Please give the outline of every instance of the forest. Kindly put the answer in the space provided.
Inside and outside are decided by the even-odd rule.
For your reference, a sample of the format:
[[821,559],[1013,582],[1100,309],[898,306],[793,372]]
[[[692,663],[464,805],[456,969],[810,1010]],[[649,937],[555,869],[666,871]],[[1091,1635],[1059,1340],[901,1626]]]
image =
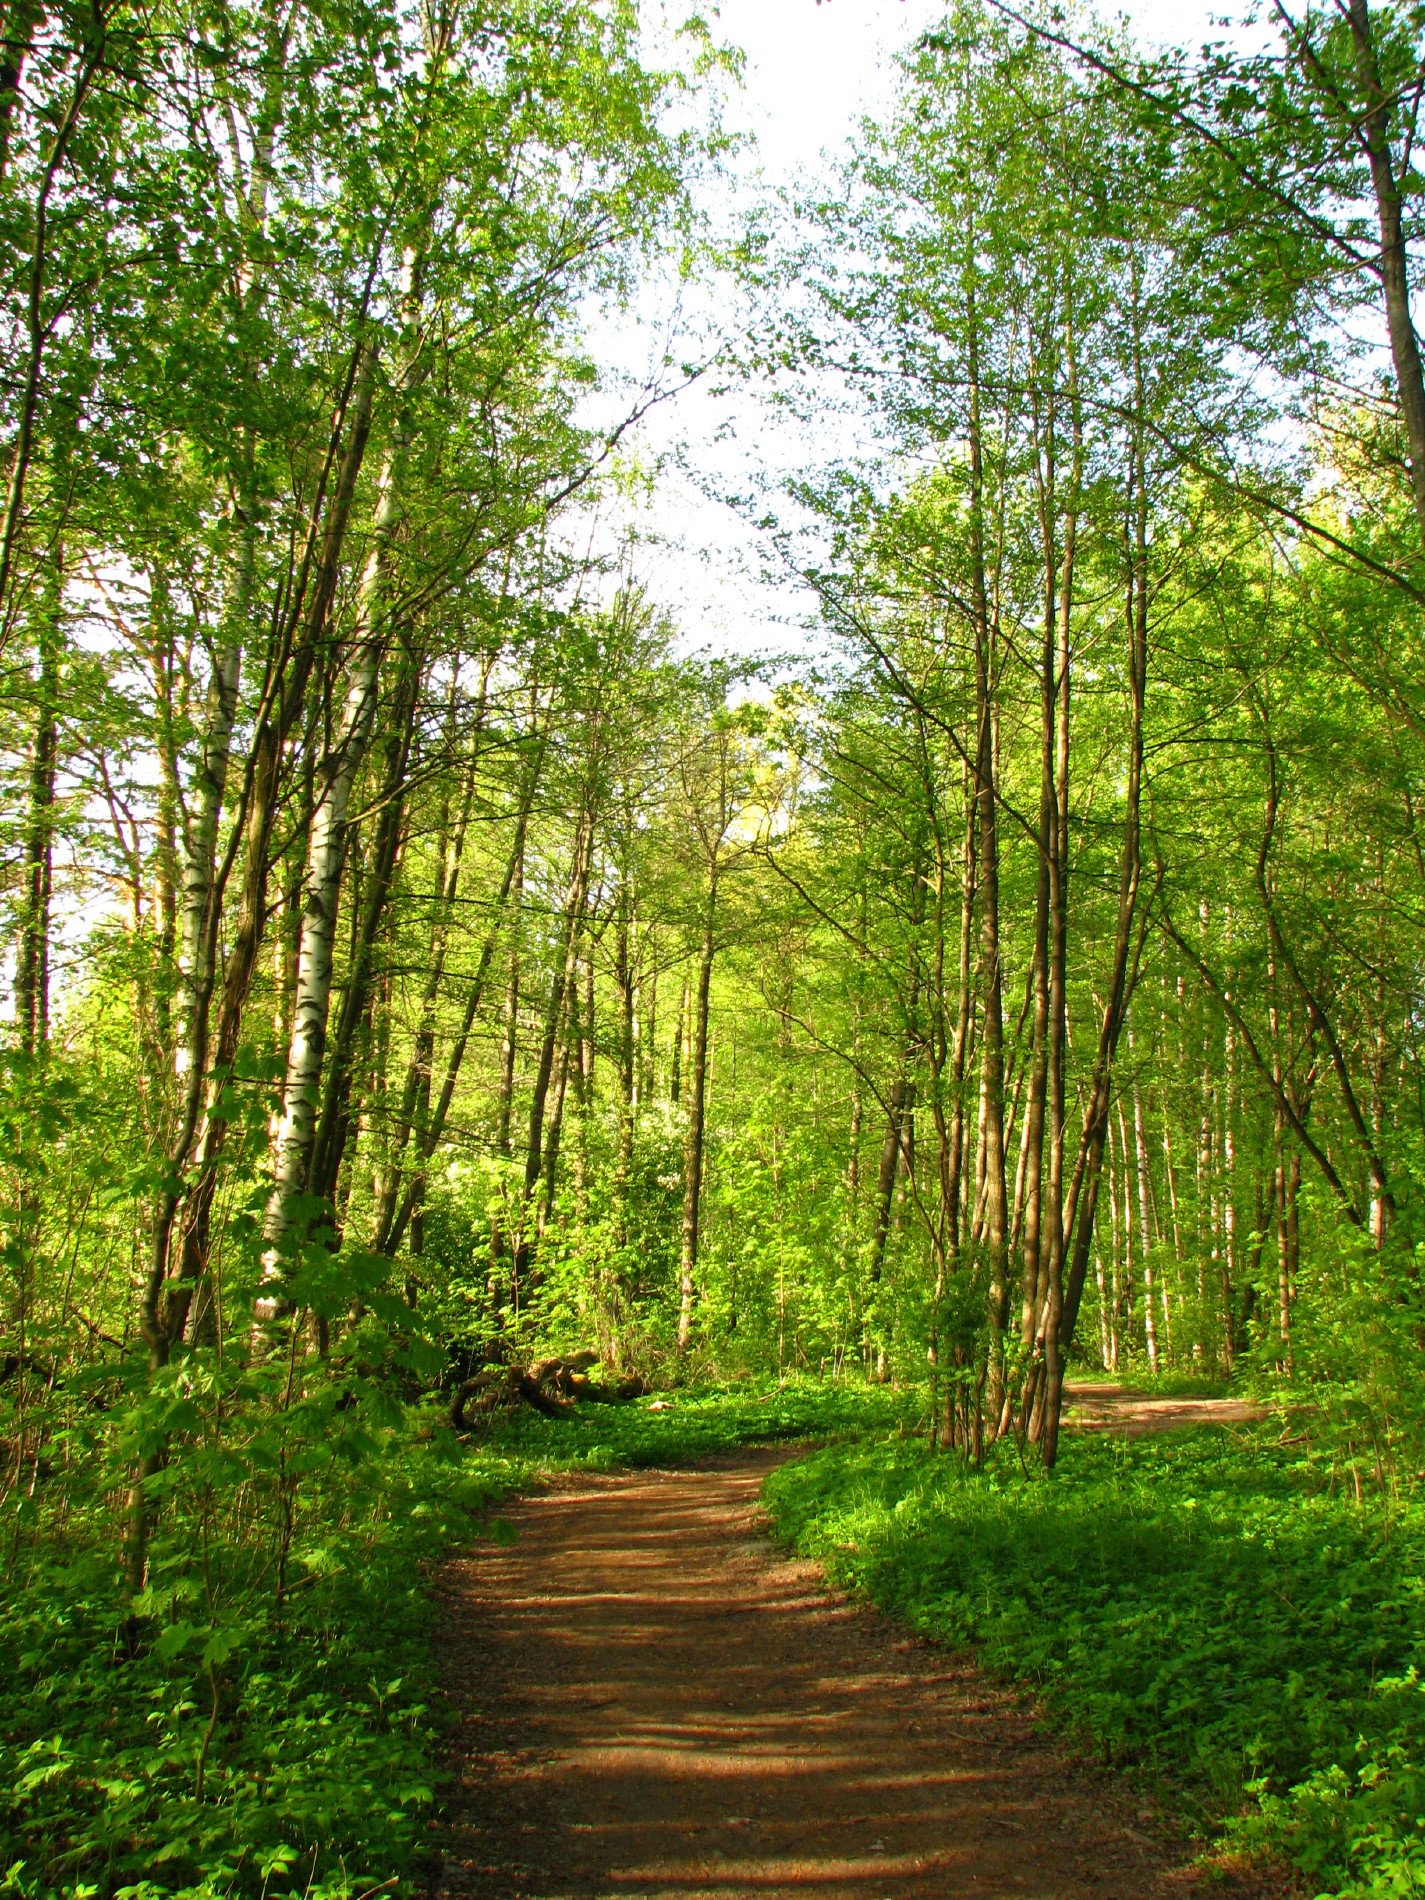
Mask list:
[[[616,0],[4,0],[0,7],[0,773],[0,1554],[0,1892],[29,1900],[334,1900],[419,1886],[439,1786],[431,1566],[541,1472],[811,1436],[832,1445],[769,1481],[772,1521],[857,1588],[1035,1690],[1108,1761],[1169,1779],[1213,1850],[1295,1867],[1303,1895],[1425,1893],[1425,1493],[1425,379],[1420,332],[1425,10],[1401,0],[1281,3],[1201,46],[1165,52],[1076,9],[962,0],[901,52],[894,103],[797,189],[730,194],[741,56],[715,15]],[[693,388],[798,447],[705,479],[753,533],[788,613],[727,642],[662,597],[649,421]],[[1072,1429],[1074,1384],[1247,1396],[1255,1423],[1115,1450]],[[636,374],[609,349],[617,333],[658,336]]]

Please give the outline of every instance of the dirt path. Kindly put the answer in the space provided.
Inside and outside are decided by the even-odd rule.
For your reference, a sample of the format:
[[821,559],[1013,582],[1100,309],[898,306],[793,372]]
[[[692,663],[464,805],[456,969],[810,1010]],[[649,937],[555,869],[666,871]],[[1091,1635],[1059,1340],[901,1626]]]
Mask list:
[[1154,1397],[1114,1383],[1069,1382],[1065,1387],[1065,1422],[1072,1428],[1120,1432],[1132,1438],[1195,1425],[1250,1422],[1267,1416],[1267,1408],[1246,1400],[1223,1398],[1177,1397]]
[[888,1620],[824,1591],[815,1565],[786,1559],[767,1542],[757,1498],[762,1477],[787,1453],[766,1450],[698,1470],[587,1477],[521,1503],[511,1512],[519,1542],[484,1546],[446,1571],[448,1690],[464,1713],[452,1750],[458,1784],[430,1893],[443,1899],[776,1900],[815,1893],[829,1900],[933,1900],[1016,1895],[1042,1900],[1184,1900],[1201,1888],[1142,1829],[1151,1825],[1106,1778],[1068,1765],[1009,1698],[965,1663],[913,1641]]

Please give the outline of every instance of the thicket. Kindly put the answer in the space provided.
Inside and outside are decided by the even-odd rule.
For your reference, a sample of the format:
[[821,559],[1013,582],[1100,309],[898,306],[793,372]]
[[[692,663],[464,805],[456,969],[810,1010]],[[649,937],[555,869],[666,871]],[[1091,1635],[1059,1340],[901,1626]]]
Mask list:
[[[29,1892],[260,1892],[267,1875],[353,1893],[371,1816],[412,1841],[417,1689],[377,1625],[427,1549],[483,1493],[418,1432],[480,1370],[596,1352],[609,1385],[816,1375],[839,1389],[925,1377],[936,1448],[978,1466],[1000,1441],[1054,1468],[1065,1367],[1256,1378],[1310,1409],[1358,1480],[1406,1509],[1421,1434],[1414,1320],[1420,1225],[1425,375],[1414,327],[1422,24],[1412,9],[1361,1],[1197,53],[1148,58],[1092,25],[965,4],[906,51],[896,109],[862,130],[825,186],[722,229],[720,97],[738,64],[697,15],[643,20],[630,0],[8,2],[0,67],[0,742],[7,1015],[0,1075],[0,1529],[25,1696],[8,1799],[23,1821],[10,1884]],[[640,415],[705,370],[810,429],[795,482],[737,496],[813,612],[815,662],[698,655],[652,593],[628,498],[658,478],[641,458]],[[592,340],[658,300],[729,310],[732,344],[661,340],[638,388],[594,358]],[[378,1802],[328,1772],[360,1760]]]

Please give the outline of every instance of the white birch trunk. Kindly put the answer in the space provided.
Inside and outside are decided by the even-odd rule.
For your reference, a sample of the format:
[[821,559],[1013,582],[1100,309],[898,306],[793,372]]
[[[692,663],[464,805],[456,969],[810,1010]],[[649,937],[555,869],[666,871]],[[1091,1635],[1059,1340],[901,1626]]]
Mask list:
[[290,1225],[292,1198],[306,1189],[318,1104],[331,995],[333,960],[350,798],[372,728],[384,640],[384,597],[388,552],[397,516],[394,452],[383,464],[372,547],[362,576],[346,693],[335,741],[320,768],[318,795],[309,828],[291,1029],[278,1126],[275,1133],[273,1183],[263,1230],[270,1251],[264,1264],[269,1277],[277,1272],[276,1248]]

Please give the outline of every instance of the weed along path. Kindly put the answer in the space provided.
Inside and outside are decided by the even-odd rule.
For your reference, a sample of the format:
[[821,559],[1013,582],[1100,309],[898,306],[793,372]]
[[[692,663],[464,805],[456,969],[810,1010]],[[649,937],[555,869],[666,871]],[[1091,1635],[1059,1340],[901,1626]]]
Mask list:
[[827,1900],[943,1900],[1012,1895],[1044,1900],[1164,1900],[1208,1891],[1143,1830],[1154,1825],[1106,1778],[1070,1765],[1011,1699],[965,1662],[914,1641],[887,1619],[824,1591],[815,1565],[787,1559],[767,1542],[757,1496],[762,1477],[787,1451],[749,1451],[698,1469],[578,1477],[512,1508],[517,1543],[482,1545],[443,1574],[448,1693],[462,1716],[452,1742],[455,1779],[438,1866],[427,1892],[441,1900],[744,1900],[824,1894]]

